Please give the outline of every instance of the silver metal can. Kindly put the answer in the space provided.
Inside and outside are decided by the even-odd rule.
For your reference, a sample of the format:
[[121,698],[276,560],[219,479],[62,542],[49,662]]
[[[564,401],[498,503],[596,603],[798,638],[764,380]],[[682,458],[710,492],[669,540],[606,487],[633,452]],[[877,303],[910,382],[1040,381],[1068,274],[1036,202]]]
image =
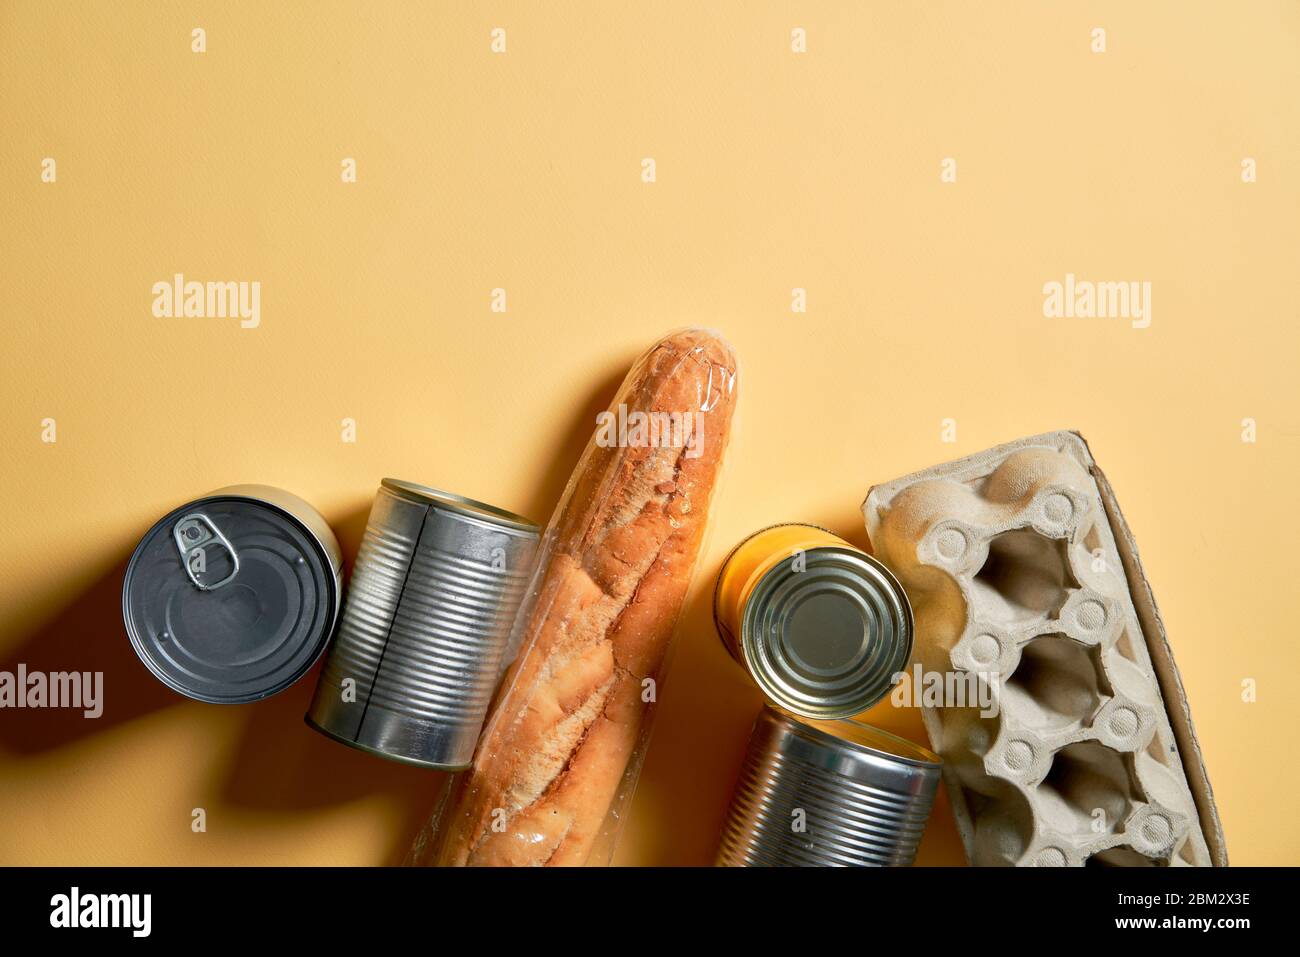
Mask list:
[[341,597],[342,558],[337,540],[322,515],[307,502],[281,489],[260,484],[226,487],[171,511],[148,531],[132,554],[123,582],[123,617],[128,637],[141,660],[159,680],[188,697],[211,703],[246,703],[273,695],[297,681],[323,653],[337,623]]
[[444,770],[467,768],[503,666],[513,620],[529,583],[540,533],[539,526],[515,514],[455,495],[403,481],[384,479],[374,502],[352,576],[339,632],[328,656],[306,719],[313,727],[336,740],[389,759]]
[[820,527],[795,522],[767,527],[742,541],[723,562],[714,596],[714,619],[725,646],[772,702],[795,715],[823,720],[847,718],[865,711],[888,694],[898,673],[905,671],[913,650],[913,614],[905,592],[893,574],[878,560]]
[[908,866],[913,862],[932,807],[942,765],[938,755],[891,734],[857,722],[798,720],[767,705],[755,723],[723,832],[717,859],[718,866]]

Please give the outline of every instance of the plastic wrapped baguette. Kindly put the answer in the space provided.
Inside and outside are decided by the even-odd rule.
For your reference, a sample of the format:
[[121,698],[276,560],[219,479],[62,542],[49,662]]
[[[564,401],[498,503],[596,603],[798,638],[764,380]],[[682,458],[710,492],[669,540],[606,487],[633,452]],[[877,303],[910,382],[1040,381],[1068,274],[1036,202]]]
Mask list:
[[416,864],[525,866],[608,865],[625,808],[639,772],[656,688],[700,548],[736,402],[736,359],[729,345],[713,331],[690,329],[666,336],[638,359],[597,428],[567,486],[542,545],[540,563],[512,637],[520,652],[506,675],[471,768],[454,781],[439,812],[412,852]]

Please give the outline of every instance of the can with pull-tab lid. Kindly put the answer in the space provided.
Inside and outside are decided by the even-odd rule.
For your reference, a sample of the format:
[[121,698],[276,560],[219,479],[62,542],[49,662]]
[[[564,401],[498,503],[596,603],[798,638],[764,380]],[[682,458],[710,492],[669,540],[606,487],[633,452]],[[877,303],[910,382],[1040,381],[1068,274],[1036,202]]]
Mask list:
[[341,600],[342,555],[333,532],[317,510],[293,494],[264,484],[226,487],[171,511],[147,532],[130,558],[123,585],[123,616],[127,634],[139,658],[159,680],[184,696],[211,703],[245,703],[273,695],[297,681],[324,652],[337,622]]
[[310,726],[343,743],[392,760],[445,770],[460,770],[470,764],[491,698],[508,658],[511,627],[533,568],[541,528],[516,514],[459,496],[408,482],[384,479],[374,501],[353,573],[338,636],[328,656],[306,719]]

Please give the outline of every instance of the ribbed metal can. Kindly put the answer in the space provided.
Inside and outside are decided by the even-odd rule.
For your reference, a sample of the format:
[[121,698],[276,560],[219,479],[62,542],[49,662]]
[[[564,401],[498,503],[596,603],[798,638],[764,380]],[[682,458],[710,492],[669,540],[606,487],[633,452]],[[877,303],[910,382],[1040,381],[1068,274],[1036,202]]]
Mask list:
[[308,724],[336,740],[390,759],[445,770],[468,767],[503,665],[513,621],[532,572],[540,531],[537,525],[513,513],[435,489],[393,479],[384,479],[374,502],[352,576],[338,634],[330,650],[306,719]]
[[938,755],[891,734],[853,721],[801,721],[767,705],[755,724],[722,835],[716,863],[720,866],[909,866],[913,862],[931,810],[942,766]]

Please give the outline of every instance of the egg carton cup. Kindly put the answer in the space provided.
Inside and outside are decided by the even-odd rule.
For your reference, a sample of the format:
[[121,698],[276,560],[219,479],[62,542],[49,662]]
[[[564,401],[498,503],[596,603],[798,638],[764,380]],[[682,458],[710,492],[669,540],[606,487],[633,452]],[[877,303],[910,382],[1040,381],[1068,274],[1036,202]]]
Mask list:
[[944,774],[968,857],[973,865],[1227,866],[1225,842],[1183,687],[1134,541],[1109,485],[1080,434],[1062,431],[1026,438],[871,488],[862,508],[876,556],[894,571],[914,604],[917,659],[926,670],[984,683],[997,707],[983,709],[969,699],[921,709],[932,747],[945,758]]

